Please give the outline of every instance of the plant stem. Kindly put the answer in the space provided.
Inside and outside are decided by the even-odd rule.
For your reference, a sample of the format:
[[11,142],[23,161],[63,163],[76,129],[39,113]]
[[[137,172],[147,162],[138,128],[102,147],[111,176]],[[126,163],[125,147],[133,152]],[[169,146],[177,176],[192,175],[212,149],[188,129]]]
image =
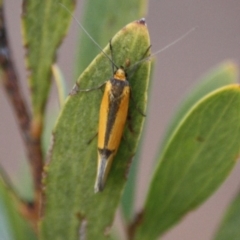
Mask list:
[[29,162],[31,167],[34,181],[35,197],[33,203],[26,203],[24,212],[27,211],[29,216],[37,221],[38,217],[40,196],[41,196],[41,180],[43,165],[43,156],[41,146],[41,134],[33,134],[31,130],[32,126],[32,120],[21,90],[19,86],[19,83],[15,67],[13,62],[6,30],[3,9],[3,5],[0,1],[0,61],[2,82],[11,104],[15,114],[28,157]]
[[136,232],[136,228],[141,224],[143,217],[143,211],[140,212],[136,214],[134,219],[133,219],[132,223],[129,224],[127,230],[127,239],[129,240],[133,240]]

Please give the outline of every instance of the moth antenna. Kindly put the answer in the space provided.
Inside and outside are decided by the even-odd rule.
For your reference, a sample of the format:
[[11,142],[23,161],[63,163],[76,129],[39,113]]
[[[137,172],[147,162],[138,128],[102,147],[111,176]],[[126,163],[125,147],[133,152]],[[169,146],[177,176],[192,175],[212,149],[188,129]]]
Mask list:
[[166,50],[170,47],[174,45],[185,38],[188,35],[192,32],[196,30],[197,27],[194,27],[192,28],[184,34],[178,38],[174,41],[167,45],[161,49],[159,50],[147,57],[142,59],[134,64],[131,68],[135,67],[134,66],[139,64],[147,60],[160,53]]
[[192,28],[184,34],[171,43],[167,45],[163,48],[159,50],[151,55],[152,56],[156,55],[164,51],[170,47],[174,45],[185,38],[188,35],[192,32],[196,30],[197,27],[194,27]]
[[110,61],[118,70],[118,67],[112,60],[103,50],[102,48],[94,39],[83,26],[72,13],[65,5],[59,2],[59,3],[71,16],[77,23],[80,27],[85,33],[89,38],[100,50]]

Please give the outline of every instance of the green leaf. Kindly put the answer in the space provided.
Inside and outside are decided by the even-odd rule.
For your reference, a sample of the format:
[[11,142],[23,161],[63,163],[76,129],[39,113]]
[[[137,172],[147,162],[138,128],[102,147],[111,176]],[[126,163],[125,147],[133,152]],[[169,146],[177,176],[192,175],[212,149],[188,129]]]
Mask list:
[[217,240],[239,240],[240,238],[240,227],[239,229],[240,221],[240,191],[233,201],[230,205],[220,226],[218,230],[214,239]]
[[[23,16],[22,20],[23,40],[27,50],[26,59],[27,67],[29,71],[29,84],[31,92],[33,111],[34,116],[41,121],[51,85],[51,66],[55,60],[57,48],[65,35],[71,19],[71,15],[55,0],[37,0],[33,1],[29,0],[23,0]],[[72,11],[74,7],[75,0],[61,0],[62,5],[63,4]]]
[[[140,142],[138,145],[138,147],[129,171],[128,180],[124,189],[123,195],[121,201],[121,206],[122,212],[126,222],[128,223],[133,220],[134,214],[134,207],[135,193],[136,189],[138,168],[140,159],[143,141],[144,138],[142,137]],[[155,63],[153,59],[151,62],[151,66],[150,83],[152,78],[154,65]],[[142,135],[144,136],[145,129],[143,129],[143,133]],[[148,87],[151,89],[151,86]]]
[[37,239],[32,229],[29,224],[19,213],[19,209],[20,204],[18,200],[11,191],[5,184],[0,175],[0,239],[7,240],[32,240]]
[[153,177],[144,209],[142,224],[138,227],[136,239],[155,239],[183,217],[188,212],[195,208],[210,196],[221,184],[226,178],[234,166],[238,157],[240,146],[240,111],[240,90],[239,85],[233,84],[219,89],[211,93],[198,102],[188,113],[181,122],[167,145],[163,154],[159,161]]
[[[130,122],[126,124],[126,128],[124,132],[124,139],[121,144],[112,166],[104,191],[102,193],[94,194],[94,183],[96,175],[97,163],[97,139],[95,138],[88,144],[89,140],[97,133],[99,109],[103,92],[99,90],[87,92],[79,92],[75,95],[69,96],[66,102],[53,133],[54,138],[54,142],[50,164],[46,169],[46,176],[44,183],[46,187],[44,216],[41,225],[41,236],[43,240],[54,239],[66,239],[70,240],[79,239],[79,231],[90,239],[107,239],[106,235],[112,223],[115,211],[120,199],[126,180],[126,173],[137,146],[140,136],[143,123],[145,118],[140,114],[131,100],[129,109],[130,117]],[[117,65],[125,65],[125,63],[130,61],[132,65],[143,57],[144,53],[150,44],[147,26],[138,22],[133,22],[122,29],[113,38],[112,43],[114,55],[114,59]],[[83,73],[77,83],[81,89],[96,87],[112,76],[111,64],[101,52],[93,61],[90,65]],[[144,112],[146,108],[147,91],[150,72],[150,62],[148,61],[143,63],[129,80],[132,91],[132,96],[138,107]],[[109,55],[110,53],[108,45],[104,50]],[[132,126],[133,132],[129,130],[128,124]]]
[[[140,151],[138,148],[137,151],[132,164],[131,164],[127,183],[124,189],[124,190],[121,201],[121,207],[124,219],[128,222],[130,222],[132,219],[134,212],[133,213],[134,207],[134,199],[136,187],[136,181],[137,173],[139,162],[139,156],[138,156]],[[141,143],[138,145],[141,146]]]
[[[85,2],[85,8],[83,19],[82,21],[84,26],[87,30],[92,36],[95,41],[101,45],[106,43],[111,37],[120,27],[133,20],[141,17],[146,15],[147,5],[147,0],[132,0],[123,2],[107,0],[97,1],[89,0]],[[89,39],[85,33],[81,32],[79,44],[79,50],[77,52],[77,61],[76,75],[78,76],[89,63],[93,58],[99,51]],[[138,162],[138,157],[135,157],[132,166],[131,165],[128,181],[124,191],[124,194],[122,202],[122,207],[124,215],[129,221],[132,216],[134,197],[135,182],[136,178]],[[98,14],[100,8],[102,13],[103,14]],[[121,17],[122,13],[124,13],[124,17]],[[97,21],[99,24],[95,25]]]
[[[99,1],[93,0],[85,0],[84,9],[84,15],[82,21],[83,25],[97,43],[101,46],[105,45],[111,38],[120,28],[128,23],[140,18],[146,15],[147,5],[147,0],[135,0],[121,1],[103,0]],[[78,50],[77,49],[76,63],[77,61],[76,70],[76,79],[88,65],[97,54],[98,54],[99,50],[89,38],[85,33],[81,32]]]
[[221,87],[234,83],[236,83],[238,78],[238,68],[236,63],[231,61],[225,61],[212,70],[204,76],[199,80],[199,84],[186,96],[184,101],[182,102],[171,123],[169,126],[164,139],[163,144],[163,148],[165,144],[166,145],[169,139],[174,131],[181,120],[194,104],[203,97],[207,94]]

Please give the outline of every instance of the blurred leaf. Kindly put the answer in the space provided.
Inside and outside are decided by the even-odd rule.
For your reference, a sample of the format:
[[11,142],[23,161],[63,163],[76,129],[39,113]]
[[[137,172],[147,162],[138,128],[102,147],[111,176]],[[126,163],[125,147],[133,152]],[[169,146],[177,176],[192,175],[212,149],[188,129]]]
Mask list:
[[237,83],[238,75],[238,71],[237,64],[231,61],[225,61],[214,69],[212,70],[200,79],[199,82],[198,86],[197,86],[186,96],[184,101],[182,102],[175,115],[171,123],[168,127],[163,143],[163,145],[166,145],[169,139],[174,131],[181,120],[194,104],[203,97],[207,94],[219,88],[233,83]]
[[181,122],[172,136],[161,158],[159,159],[157,168],[153,177],[144,209],[143,216],[143,220],[137,231],[137,237],[134,239],[155,239],[183,217],[188,212],[195,208],[210,196],[221,184],[226,178],[234,166],[238,157],[240,148],[240,111],[240,90],[239,85],[235,84],[224,87],[213,92],[208,95],[201,100],[192,108]]
[[[43,240],[54,239],[66,239],[70,240],[79,239],[79,235],[87,235],[87,239],[107,239],[106,234],[112,223],[115,211],[120,199],[121,195],[126,179],[126,174],[129,163],[135,152],[140,136],[144,119],[145,119],[137,110],[135,105],[131,102],[129,110],[131,117],[131,122],[134,132],[131,132],[127,126],[124,132],[124,138],[115,159],[104,190],[102,193],[94,194],[94,183],[96,174],[97,162],[97,139],[93,139],[91,143],[87,144],[90,139],[97,133],[99,109],[101,100],[103,94],[101,90],[96,90],[89,92],[79,92],[75,95],[69,96],[67,100],[53,132],[54,142],[50,164],[46,169],[46,177],[44,181],[46,188],[45,196],[46,194],[44,215],[41,226],[41,236]],[[128,59],[133,64],[141,59],[144,53],[150,44],[149,39],[148,31],[145,25],[138,22],[133,22],[119,31],[112,41],[115,62],[119,65],[124,65]],[[107,80],[112,76],[111,67],[108,60],[101,52],[93,61],[80,77],[79,81],[77,82],[81,89],[85,89],[95,87]],[[146,99],[150,69],[150,62],[144,62],[134,75],[129,80],[134,98],[137,103],[139,108],[145,111],[146,107]],[[109,47],[107,46],[104,51],[109,55]]]
[[63,106],[68,94],[67,93],[67,89],[64,77],[62,72],[61,71],[61,70],[57,64],[53,64],[52,66],[52,70],[58,93],[59,102],[60,108],[63,107]]
[[[29,71],[29,84],[30,86],[34,117],[41,121],[51,85],[51,64],[55,61],[57,49],[66,33],[72,17],[56,0],[37,0],[33,1],[29,0],[23,0],[23,16],[22,20],[23,40],[27,50],[26,59],[27,67]],[[60,2],[65,5],[68,9],[72,11],[74,7],[75,0],[61,0]]]
[[[83,25],[97,43],[101,46],[105,45],[111,38],[120,28],[128,23],[145,16],[147,9],[147,0],[135,0],[121,1],[103,0],[99,1],[91,0],[84,0],[84,15],[82,21]],[[82,32],[80,36],[79,47],[78,45],[76,60],[77,63],[76,68],[76,73],[75,78],[77,78],[99,52],[98,48],[89,38],[86,34]]]
[[25,158],[18,157],[21,162],[17,172],[14,177],[13,182],[17,192],[21,199],[28,202],[33,202],[34,198],[34,189],[32,173],[29,164]]
[[[121,207],[124,219],[128,222],[130,222],[132,219],[133,215],[134,199],[136,188],[136,180],[138,167],[139,161],[139,155],[138,157],[139,150],[137,150],[137,152],[130,167],[130,173],[129,171],[127,182],[125,187],[124,190],[121,201]],[[141,143],[138,145],[141,146]]]
[[[137,181],[137,177],[138,169],[140,158],[142,152],[142,148],[144,139],[144,137],[142,137],[140,142],[138,145],[136,153],[133,159],[133,163],[131,164],[126,185],[124,189],[123,195],[121,201],[121,207],[124,219],[125,219],[127,223],[126,224],[132,220],[134,216],[134,206],[135,194],[137,186],[136,187]],[[152,81],[155,63],[154,58],[151,62],[150,84]],[[143,132],[142,136],[144,136],[145,130],[145,128],[143,128]],[[149,89],[151,89],[151,86],[149,86]],[[146,120],[148,119],[146,116]]]
[[11,191],[5,184],[0,175],[0,239],[3,240],[32,240],[37,239],[32,229],[29,224],[19,213],[19,202]]
[[240,191],[234,200],[230,205],[220,226],[215,238],[213,239],[218,240],[239,240],[240,238],[240,227],[239,229],[240,223]]

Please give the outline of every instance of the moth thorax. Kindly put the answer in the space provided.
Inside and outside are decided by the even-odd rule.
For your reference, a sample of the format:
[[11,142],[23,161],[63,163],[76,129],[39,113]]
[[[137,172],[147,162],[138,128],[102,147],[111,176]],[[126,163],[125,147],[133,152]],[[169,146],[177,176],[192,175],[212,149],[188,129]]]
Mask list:
[[114,77],[115,79],[125,81],[126,79],[126,74],[123,68],[118,68],[120,69],[117,69],[114,75]]

